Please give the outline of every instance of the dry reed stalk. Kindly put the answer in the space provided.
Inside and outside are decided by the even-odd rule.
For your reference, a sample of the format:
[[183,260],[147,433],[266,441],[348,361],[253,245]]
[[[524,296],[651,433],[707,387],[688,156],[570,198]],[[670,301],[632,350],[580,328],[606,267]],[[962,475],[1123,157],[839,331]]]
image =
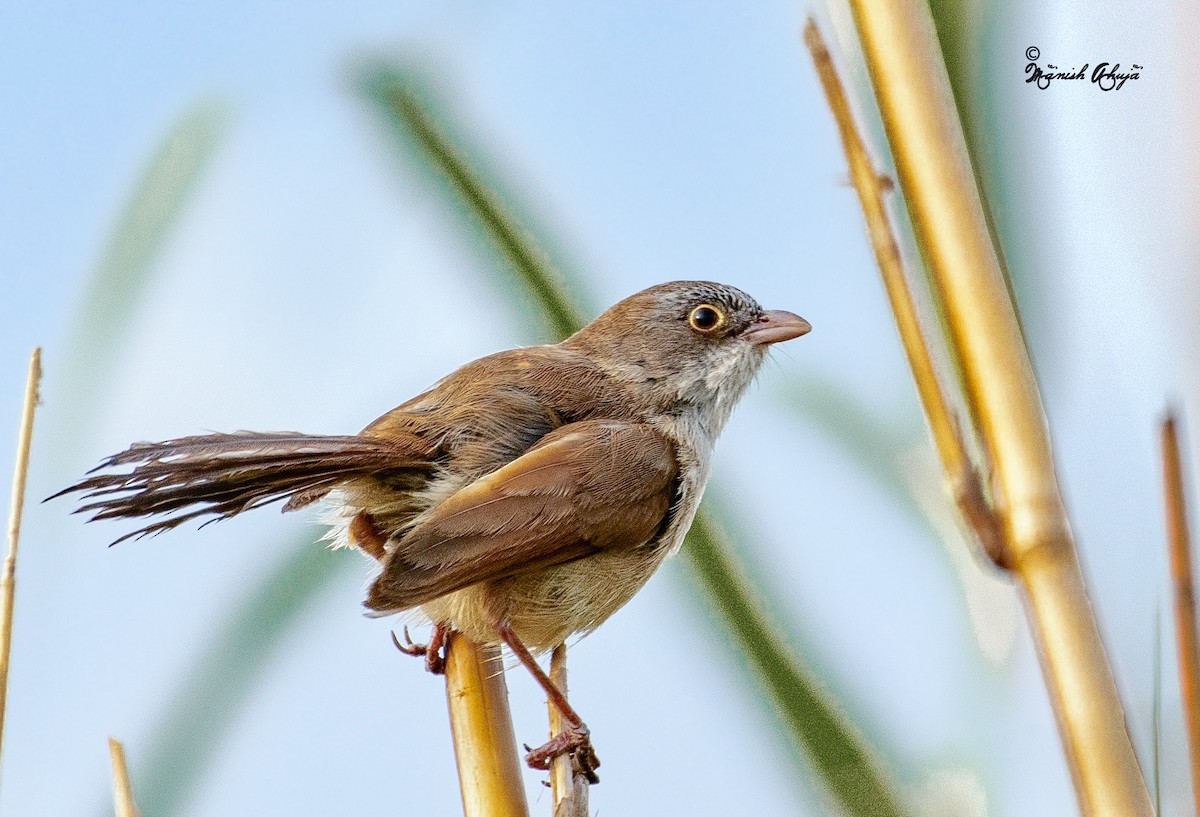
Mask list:
[[1048,691],[1083,814],[1128,817],[1153,814],[1149,795],[1128,734],[1123,711],[1089,603],[1053,465],[1049,436],[1036,384],[1003,269],[992,241],[928,6],[921,0],[898,0],[886,3],[850,0],[866,61],[917,239],[927,263],[933,292],[945,314],[950,345],[961,365],[966,400],[995,473],[994,491],[1002,541],[997,543],[1000,562],[1013,571],[1024,588]]
[[893,186],[891,179],[876,170],[856,126],[855,120],[829,51],[814,20],[810,17],[804,29],[804,39],[812,57],[827,100],[833,113],[847,158],[852,182],[858,194],[873,249],[901,340],[949,487],[968,529],[991,559],[998,564],[1003,564],[1002,542],[994,514],[987,500],[985,487],[966,450],[959,425],[946,399],[922,329],[884,199]]
[[[577,769],[570,755],[559,755],[552,763],[550,774],[553,808],[553,817],[587,817],[589,784],[587,777]],[[565,644],[560,644],[552,652],[549,676],[564,696],[568,696],[567,651]],[[550,735],[552,739],[563,731],[565,723],[561,713],[553,703],[548,701]]]
[[1200,815],[1200,677],[1200,641],[1197,634],[1195,594],[1191,561],[1186,497],[1184,490],[1179,439],[1174,414],[1169,412],[1162,422],[1161,443],[1168,543],[1173,591],[1173,603],[1181,695],[1189,747],[1192,787],[1196,812]]
[[460,634],[452,632],[447,638],[445,671],[448,706],[465,817],[529,817],[508,701],[508,696],[499,647],[480,647]]
[[0,749],[2,749],[7,700],[15,591],[15,570],[19,541],[32,436],[34,415],[39,398],[39,388],[41,377],[41,347],[34,349],[30,359],[16,455],[9,520],[7,532],[8,548],[0,581]]
[[137,817],[138,813],[134,803],[132,787],[127,767],[124,748],[121,742],[113,738],[109,738],[108,742],[112,767],[115,813],[117,817]]

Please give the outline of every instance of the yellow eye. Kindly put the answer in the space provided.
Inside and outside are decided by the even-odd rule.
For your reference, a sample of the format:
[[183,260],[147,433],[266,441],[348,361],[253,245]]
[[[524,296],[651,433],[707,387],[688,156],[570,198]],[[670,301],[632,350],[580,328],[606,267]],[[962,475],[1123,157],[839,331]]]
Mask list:
[[710,304],[702,304],[692,309],[688,316],[689,324],[695,331],[706,334],[712,333],[724,327],[726,323],[726,317],[723,311],[719,308]]

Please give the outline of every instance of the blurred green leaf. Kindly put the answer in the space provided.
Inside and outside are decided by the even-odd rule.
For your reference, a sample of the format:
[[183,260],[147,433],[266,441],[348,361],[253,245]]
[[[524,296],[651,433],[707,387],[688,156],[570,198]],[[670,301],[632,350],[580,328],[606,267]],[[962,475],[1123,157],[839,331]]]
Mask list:
[[[819,690],[831,688],[829,681],[817,682],[755,602],[763,590],[750,584],[706,502],[689,533],[683,552],[723,625],[748,655],[751,664],[736,662],[763,689],[781,718],[780,728],[789,737],[798,756],[806,756],[830,792],[848,814],[878,817],[904,814],[897,791],[849,720],[847,709]],[[574,302],[532,239],[532,235],[504,204],[505,198],[483,183],[467,160],[458,140],[444,121],[446,115],[418,74],[396,65],[372,64],[361,70],[360,87],[365,97],[384,114],[386,124],[405,144],[419,148],[421,158],[440,175],[444,189],[473,228],[483,228],[500,251],[518,271],[520,282],[539,298],[559,339],[579,329],[585,321],[584,310]]]
[[[147,813],[166,816],[179,812],[213,758],[214,753],[274,656],[278,645],[302,613],[318,600],[320,591],[351,562],[305,540],[302,547],[232,614],[198,658],[145,753],[139,751],[139,799]],[[89,285],[74,331],[69,382],[73,400],[91,403],[104,399],[111,361],[119,360],[164,248],[228,128],[229,116],[223,105],[211,101],[196,106],[173,127],[150,160],[117,224]],[[73,450],[59,434],[59,450]],[[97,810],[100,814],[111,813],[110,802]]]
[[781,725],[792,742],[793,752],[811,762],[828,789],[847,814],[877,817],[899,817],[907,813],[880,761],[883,752],[872,749],[851,720],[846,706],[835,698],[827,680],[817,681],[817,674],[802,663],[788,638],[764,611],[758,599],[771,596],[770,588],[752,581],[728,535],[717,520],[722,516],[711,510],[717,500],[709,496],[689,532],[683,551],[688,567],[712,604],[705,608],[731,635],[744,656],[748,657],[758,680],[782,720]]
[[[238,605],[201,650],[149,743],[137,773],[138,801],[144,813],[161,817],[182,813],[212,764],[214,756],[279,652],[280,645],[302,615],[321,600],[321,593],[356,560],[314,544],[309,533],[293,546],[291,556]],[[110,805],[96,813],[111,813]]]
[[68,382],[78,399],[94,404],[131,333],[134,317],[145,299],[164,246],[228,128],[229,116],[224,106],[216,102],[205,102],[188,111],[174,126],[152,156],[117,223],[88,286],[73,332]]
[[448,201],[468,219],[469,226],[482,232],[494,250],[514,275],[521,294],[533,296],[553,338],[558,339],[573,333],[589,319],[576,298],[568,289],[547,253],[533,239],[534,232],[521,225],[530,223],[530,217],[517,218],[511,205],[512,195],[499,196],[494,186],[476,168],[478,161],[467,161],[476,152],[464,150],[461,137],[449,138],[445,131],[447,119],[424,82],[418,81],[414,69],[405,70],[388,63],[372,63],[361,69],[359,75],[361,92],[383,115],[390,134],[427,168],[434,169],[439,185],[448,195]]
[[960,115],[966,121],[974,112],[970,107],[976,100],[977,95],[972,93],[971,85],[977,80],[973,73],[979,69],[978,46],[984,14],[984,5],[976,0],[930,0],[930,11],[936,23],[936,32],[953,89]]

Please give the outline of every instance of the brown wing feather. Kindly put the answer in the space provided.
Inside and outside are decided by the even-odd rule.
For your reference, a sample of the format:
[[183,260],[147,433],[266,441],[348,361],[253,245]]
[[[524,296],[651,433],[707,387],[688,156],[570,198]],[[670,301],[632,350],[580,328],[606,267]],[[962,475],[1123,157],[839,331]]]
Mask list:
[[673,445],[648,425],[610,421],[586,421],[566,425],[550,433],[521,457],[451,495],[400,540],[379,579],[373,584],[366,603],[372,610],[385,611],[414,607],[468,585],[573,560],[607,548],[640,546],[653,538],[662,527],[674,497],[678,467]]

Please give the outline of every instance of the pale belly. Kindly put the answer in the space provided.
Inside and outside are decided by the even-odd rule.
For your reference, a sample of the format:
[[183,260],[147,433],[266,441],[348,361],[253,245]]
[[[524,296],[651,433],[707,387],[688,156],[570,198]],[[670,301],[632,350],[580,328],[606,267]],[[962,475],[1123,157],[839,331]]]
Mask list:
[[532,652],[550,650],[572,635],[593,630],[629,601],[658,568],[668,551],[660,546],[644,546],[636,548],[605,551],[566,564],[534,571],[498,581],[481,583],[447,595],[420,608],[432,621],[449,625],[478,643],[491,644],[500,642],[492,623],[497,616],[508,620],[518,636]]

